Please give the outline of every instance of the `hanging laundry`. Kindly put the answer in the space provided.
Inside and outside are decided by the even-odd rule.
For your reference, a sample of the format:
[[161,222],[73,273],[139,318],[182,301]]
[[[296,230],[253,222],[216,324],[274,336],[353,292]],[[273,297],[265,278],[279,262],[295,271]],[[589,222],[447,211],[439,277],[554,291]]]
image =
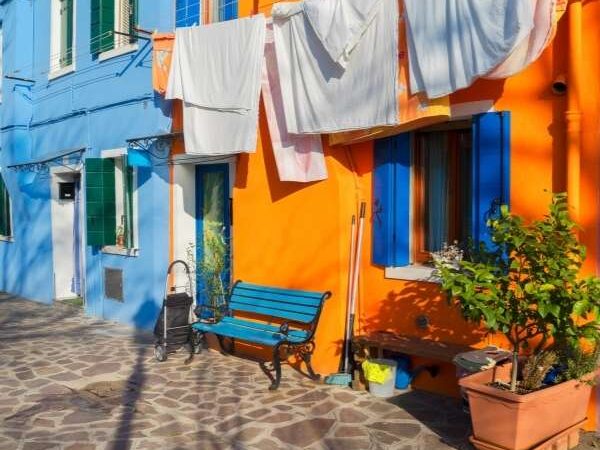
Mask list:
[[360,1],[332,0],[327,1],[317,0],[304,0],[304,12],[314,31],[332,60],[344,67],[349,63],[350,54],[357,44],[375,16],[380,0],[364,0]]
[[153,54],[152,65],[152,77],[153,89],[162,95],[166,92],[170,69],[175,36],[175,33],[154,33],[152,36]]
[[[328,133],[398,124],[397,87],[398,0],[321,0],[295,3],[281,3],[273,5],[274,38],[288,132],[298,134]],[[343,11],[351,11],[351,14],[337,13],[335,9],[343,7]]]
[[478,78],[487,74],[507,58],[511,53],[531,32],[533,25],[533,5],[531,0],[405,0],[405,4],[408,35],[410,78],[411,93],[423,92],[430,98],[438,98],[469,86]]
[[167,99],[177,98],[183,100],[184,137],[186,153],[208,155],[221,155],[255,151],[257,137],[259,100],[264,47],[266,21],[262,14],[254,17],[228,21],[204,26],[177,29],[173,57],[166,94]]
[[495,79],[506,78],[522,71],[539,58],[544,50],[554,38],[559,20],[565,12],[565,8],[564,1],[550,0],[533,0],[534,6],[534,25],[528,37],[521,42],[512,52],[507,59],[498,66],[484,78]]
[[394,135],[426,126],[444,122],[449,120],[451,116],[450,101],[449,96],[428,100],[424,94],[411,95],[408,88],[409,84],[409,74],[406,35],[406,26],[403,11],[403,2],[400,2],[399,39],[398,68],[398,117],[399,125],[338,133],[329,135],[329,145],[347,145]]
[[280,181],[305,182],[312,182],[326,179],[328,175],[320,135],[290,135],[287,130],[278,70],[273,37],[273,27],[271,22],[267,27],[265,50],[265,62],[263,66],[262,83],[262,92],[269,132]]

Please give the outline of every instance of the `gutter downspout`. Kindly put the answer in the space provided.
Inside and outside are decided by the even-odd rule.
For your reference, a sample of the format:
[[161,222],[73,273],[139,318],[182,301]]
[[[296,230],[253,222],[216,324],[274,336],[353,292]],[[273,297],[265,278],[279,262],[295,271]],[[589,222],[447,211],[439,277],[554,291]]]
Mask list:
[[567,129],[567,187],[568,201],[571,208],[571,214],[575,222],[579,223],[580,213],[580,177],[582,130],[582,113],[580,109],[580,98],[582,82],[582,0],[570,0],[568,7],[569,33],[568,67],[567,78],[568,82],[567,99],[567,110],[565,114]]

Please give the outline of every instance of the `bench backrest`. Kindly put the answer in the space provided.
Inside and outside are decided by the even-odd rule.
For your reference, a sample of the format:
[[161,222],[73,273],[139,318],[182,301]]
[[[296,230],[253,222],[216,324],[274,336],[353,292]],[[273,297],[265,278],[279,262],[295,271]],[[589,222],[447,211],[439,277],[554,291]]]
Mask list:
[[320,313],[323,301],[331,295],[327,293],[323,293],[270,287],[252,284],[238,281],[233,287],[228,306],[231,311],[240,311],[278,318],[286,320],[308,324],[315,321]]

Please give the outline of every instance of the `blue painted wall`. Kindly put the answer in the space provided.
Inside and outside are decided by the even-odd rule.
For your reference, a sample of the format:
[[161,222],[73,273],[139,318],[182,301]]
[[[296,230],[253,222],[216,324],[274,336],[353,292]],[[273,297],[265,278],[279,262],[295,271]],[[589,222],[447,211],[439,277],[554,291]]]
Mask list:
[[[3,74],[34,79],[34,83],[3,79],[3,100],[0,106],[1,126],[0,168],[10,190],[13,213],[13,242],[0,242],[0,289],[46,303],[53,300],[53,269],[50,203],[50,175],[38,172],[32,184],[25,183],[29,175],[5,167],[71,148],[85,147],[84,157],[99,157],[102,150],[126,147],[126,139],[170,132],[171,123],[169,104],[153,92],[151,84],[151,42],[139,39],[137,51],[100,62],[90,54],[90,0],[76,0],[75,62],[75,72],[49,81],[50,53],[50,1],[0,0],[0,18],[3,30]],[[168,167],[156,159],[155,167],[138,171],[139,255],[135,257],[103,254],[98,248],[86,247],[86,307],[87,313],[149,328],[162,301],[164,274],[168,260]],[[147,30],[169,31],[173,29],[174,17],[173,0],[139,0],[138,26]],[[104,298],[103,267],[123,268],[125,302],[120,303]]]

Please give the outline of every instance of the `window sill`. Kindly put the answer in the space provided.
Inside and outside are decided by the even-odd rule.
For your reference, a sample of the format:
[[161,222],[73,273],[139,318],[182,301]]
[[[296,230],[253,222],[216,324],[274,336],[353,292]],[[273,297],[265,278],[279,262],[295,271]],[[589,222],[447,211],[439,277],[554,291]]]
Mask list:
[[408,265],[410,266],[394,267],[389,267],[385,268],[385,278],[409,281],[419,281],[440,284],[440,279],[435,273],[435,268],[421,265]]
[[74,72],[75,68],[74,64],[70,65],[57,70],[51,71],[48,75],[48,79],[49,81],[65,76]]
[[130,249],[114,246],[105,246],[101,249],[103,253],[108,254],[124,256],[129,257],[137,257],[139,254],[139,248],[130,248]]
[[98,61],[100,62],[120,56],[133,52],[137,51],[139,47],[137,43],[128,44],[103,52],[98,55]]
[[14,238],[11,236],[4,236],[0,235],[0,242],[14,242]]

